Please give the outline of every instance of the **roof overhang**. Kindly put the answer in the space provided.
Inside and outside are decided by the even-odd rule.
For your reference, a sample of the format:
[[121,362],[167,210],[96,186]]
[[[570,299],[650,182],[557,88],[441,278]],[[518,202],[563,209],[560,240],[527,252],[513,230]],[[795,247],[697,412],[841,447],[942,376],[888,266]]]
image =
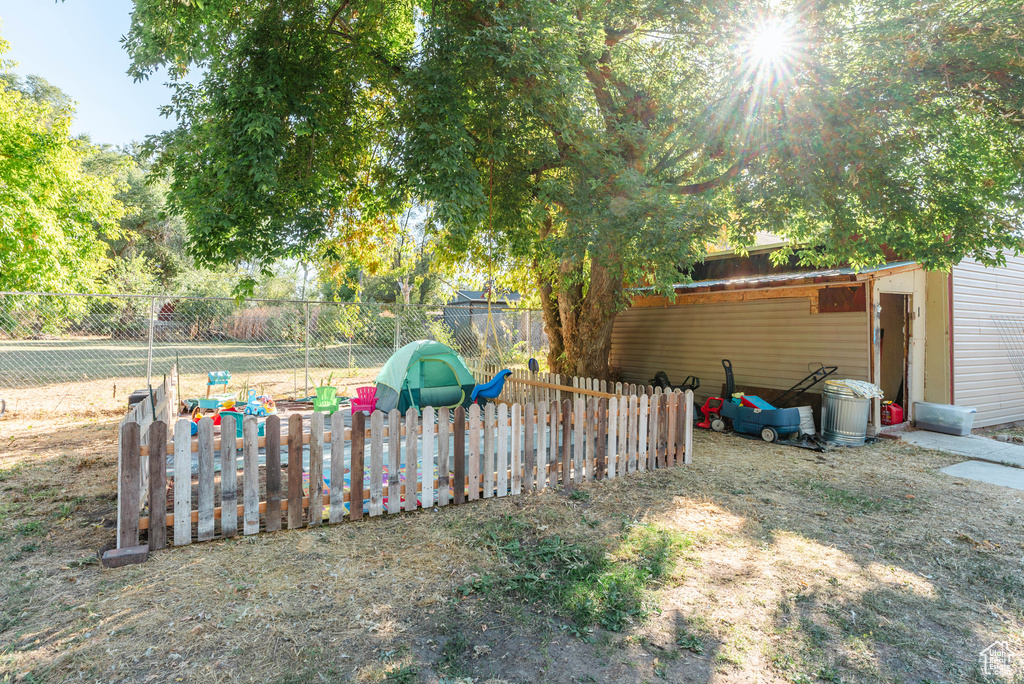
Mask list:
[[[696,281],[689,283],[681,283],[674,285],[676,295],[682,296],[695,294],[749,290],[762,290],[808,286],[849,285],[920,269],[920,265],[913,261],[900,261],[864,269],[839,268],[741,277],[728,279]],[[657,293],[655,287],[631,288],[635,305],[641,300],[658,298],[668,300]]]

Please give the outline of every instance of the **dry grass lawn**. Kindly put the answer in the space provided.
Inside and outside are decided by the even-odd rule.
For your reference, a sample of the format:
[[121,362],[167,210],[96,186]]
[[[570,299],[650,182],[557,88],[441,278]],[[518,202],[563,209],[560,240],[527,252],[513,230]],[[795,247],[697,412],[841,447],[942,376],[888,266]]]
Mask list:
[[[891,442],[822,454],[710,433],[697,434],[694,466],[588,485],[576,492],[530,495],[322,528],[283,532],[158,552],[141,566],[110,570],[98,566],[97,551],[113,542],[115,513],[115,412],[0,417],[0,682],[500,682],[991,682],[1013,680],[983,674],[977,652],[999,639],[1024,656],[1024,511],[1018,491],[949,478],[936,471],[957,459]],[[559,557],[539,575],[527,563],[557,537],[559,546],[606,560],[610,572],[594,576],[594,590],[610,602],[625,568],[641,579],[640,609],[615,615],[620,631],[581,627],[550,588]],[[671,539],[662,574],[636,573],[637,531]]]

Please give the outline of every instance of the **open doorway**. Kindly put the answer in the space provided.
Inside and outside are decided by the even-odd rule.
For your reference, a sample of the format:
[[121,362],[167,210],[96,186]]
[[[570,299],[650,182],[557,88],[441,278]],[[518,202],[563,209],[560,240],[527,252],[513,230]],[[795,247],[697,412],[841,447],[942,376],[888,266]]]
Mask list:
[[900,294],[880,293],[881,312],[880,323],[880,385],[886,401],[893,401],[904,409],[904,415],[907,415],[906,408],[908,400],[908,352],[910,345],[909,306],[909,295]]

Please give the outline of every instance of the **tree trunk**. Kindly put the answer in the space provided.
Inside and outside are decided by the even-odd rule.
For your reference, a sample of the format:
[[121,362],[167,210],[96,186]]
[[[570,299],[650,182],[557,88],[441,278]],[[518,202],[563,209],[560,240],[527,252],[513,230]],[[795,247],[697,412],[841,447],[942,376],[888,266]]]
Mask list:
[[549,366],[553,372],[565,375],[607,379],[609,375],[608,363],[611,346],[611,334],[614,317],[621,308],[622,278],[611,269],[590,259],[589,284],[583,291],[581,265],[563,262],[554,278],[547,279],[558,283],[557,289],[551,282],[540,282],[544,321],[549,343]]

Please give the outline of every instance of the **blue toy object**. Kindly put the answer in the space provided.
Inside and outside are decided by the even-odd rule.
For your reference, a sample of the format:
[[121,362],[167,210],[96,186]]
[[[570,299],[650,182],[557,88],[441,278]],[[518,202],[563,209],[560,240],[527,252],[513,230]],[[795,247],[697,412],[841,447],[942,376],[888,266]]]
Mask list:
[[471,402],[476,402],[479,398],[484,400],[497,398],[501,394],[506,378],[512,373],[507,368],[499,372],[492,380],[482,385],[476,385],[472,391],[470,397]]
[[233,399],[234,395],[229,393],[214,395],[211,396],[211,388],[217,386],[227,386],[231,378],[231,371],[214,371],[208,373],[208,377],[206,398],[200,398],[198,401],[200,409],[211,409],[215,410],[221,407],[225,402]]
[[267,417],[267,412],[262,402],[258,400],[256,390],[249,390],[247,403],[244,410],[244,415],[255,415],[261,417]]
[[744,394],[739,401],[733,401],[743,406],[765,410],[775,410],[776,407],[755,395],[748,395]]
[[748,395],[734,398],[735,390],[731,361],[723,358],[722,363],[726,374],[727,396],[731,399],[722,403],[719,418],[711,423],[712,430],[721,431],[725,429],[723,418],[731,420],[734,432],[760,436],[764,441],[773,442],[783,435],[799,433],[801,420],[798,408],[786,408],[778,409],[757,397]]

